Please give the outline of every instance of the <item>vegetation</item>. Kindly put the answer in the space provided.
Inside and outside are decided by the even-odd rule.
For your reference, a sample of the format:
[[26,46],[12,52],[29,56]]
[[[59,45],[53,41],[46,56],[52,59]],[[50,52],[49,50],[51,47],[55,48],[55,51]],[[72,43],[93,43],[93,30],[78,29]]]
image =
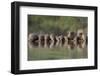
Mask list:
[[28,18],[28,26],[29,28],[28,29],[29,33],[34,32],[40,32],[49,33],[60,34],[64,34],[68,31],[77,31],[79,29],[87,29],[87,17],[78,17],[64,16],[45,16],[41,15],[43,16],[35,15],[29,15]]

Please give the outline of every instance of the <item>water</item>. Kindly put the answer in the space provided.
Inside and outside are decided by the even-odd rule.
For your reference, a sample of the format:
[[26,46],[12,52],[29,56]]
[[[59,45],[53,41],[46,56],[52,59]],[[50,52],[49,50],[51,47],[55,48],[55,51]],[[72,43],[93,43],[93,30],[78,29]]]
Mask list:
[[51,35],[53,34],[49,35],[45,34],[46,35],[30,35],[28,43],[28,60],[50,60],[65,59],[75,59],[88,58],[87,42],[87,39],[84,35],[80,34],[79,35],[79,36],[74,35],[76,36],[73,35],[73,34],[69,36],[62,36],[64,35],[56,36]]
[[50,60],[65,59],[82,59],[80,58],[84,59],[82,58],[88,58],[88,56],[87,45],[84,45],[84,47],[79,47],[81,46],[76,45],[73,47],[70,45],[63,46],[59,45],[60,46],[55,46],[53,45],[52,47],[48,46],[47,47],[45,46],[36,46],[28,47],[28,59],[29,61],[34,60]]

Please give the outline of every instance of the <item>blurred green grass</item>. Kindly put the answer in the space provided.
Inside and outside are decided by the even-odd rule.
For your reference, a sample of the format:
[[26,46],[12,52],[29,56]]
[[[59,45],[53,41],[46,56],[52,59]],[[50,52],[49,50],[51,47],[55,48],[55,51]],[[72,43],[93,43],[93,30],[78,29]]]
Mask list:
[[39,32],[49,33],[60,34],[64,34],[68,31],[75,31],[75,33],[78,29],[82,29],[85,30],[86,29],[87,31],[87,26],[88,18],[86,17],[76,17],[72,16],[74,17],[70,16],[52,16],[38,15],[28,15],[28,33]]

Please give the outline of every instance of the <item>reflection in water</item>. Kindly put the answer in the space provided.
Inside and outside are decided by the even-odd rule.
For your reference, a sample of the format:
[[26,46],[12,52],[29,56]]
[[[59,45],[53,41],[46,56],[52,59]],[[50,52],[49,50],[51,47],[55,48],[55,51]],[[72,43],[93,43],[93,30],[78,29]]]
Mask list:
[[32,48],[36,47],[51,48],[60,47],[64,47],[72,49],[77,48],[75,47],[84,48],[86,45],[87,47],[87,37],[85,37],[81,32],[79,35],[75,36],[76,34],[73,32],[71,32],[70,36],[65,36],[59,35],[61,36],[55,36],[52,34],[48,35],[48,34],[41,35],[43,34],[35,35],[30,35],[29,38],[29,47]]

